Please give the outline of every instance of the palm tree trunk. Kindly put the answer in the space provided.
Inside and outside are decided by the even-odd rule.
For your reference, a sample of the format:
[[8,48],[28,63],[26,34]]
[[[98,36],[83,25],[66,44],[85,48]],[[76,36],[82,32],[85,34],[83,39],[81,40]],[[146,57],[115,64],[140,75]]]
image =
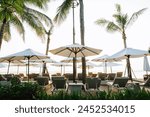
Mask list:
[[[47,32],[46,33],[48,37],[47,38],[46,53],[44,54],[48,55],[48,53],[50,41],[51,29]],[[46,63],[44,63],[43,66],[42,75],[46,73],[46,70],[48,73],[48,71],[46,67]]]
[[[79,0],[80,8],[80,29],[81,43],[83,45],[85,45],[84,38],[84,7],[83,0]],[[86,62],[85,57],[82,57],[82,81],[85,85],[86,71]]]
[[4,30],[6,23],[6,18],[4,18],[3,23],[0,29],[0,49],[1,49],[3,37]]
[[[132,74],[131,69],[130,58],[129,60],[130,56],[127,56],[126,62],[127,66],[127,73],[130,80],[132,81]],[[124,42],[124,48],[127,48],[126,39],[126,34],[124,29],[122,33],[122,38]]]

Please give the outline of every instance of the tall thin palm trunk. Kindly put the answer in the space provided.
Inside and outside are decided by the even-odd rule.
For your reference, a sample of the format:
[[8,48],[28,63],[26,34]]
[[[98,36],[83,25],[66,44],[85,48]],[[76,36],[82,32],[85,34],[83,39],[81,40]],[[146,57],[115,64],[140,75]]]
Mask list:
[[[47,35],[47,41],[46,46],[46,50],[45,54],[48,55],[48,53],[50,41],[51,40],[50,37],[52,29],[51,27],[49,30],[50,31],[45,31],[45,32]],[[46,63],[44,63],[43,66],[42,75],[46,73],[47,72],[48,72],[46,65]]]
[[[132,82],[132,72],[131,68],[130,59],[129,60],[130,56],[127,56],[126,62],[127,72],[129,78]],[[127,48],[126,39],[126,34],[124,29],[122,33],[122,37],[124,44],[124,48]]]
[[[84,30],[85,32],[84,27],[84,7],[83,0],[79,0],[80,8],[80,29],[81,43],[83,45],[85,45],[84,34]],[[85,85],[86,71],[86,62],[85,57],[82,57],[82,81]]]
[[6,23],[6,18],[4,18],[3,23],[0,29],[0,49],[1,49],[3,37],[4,30]]

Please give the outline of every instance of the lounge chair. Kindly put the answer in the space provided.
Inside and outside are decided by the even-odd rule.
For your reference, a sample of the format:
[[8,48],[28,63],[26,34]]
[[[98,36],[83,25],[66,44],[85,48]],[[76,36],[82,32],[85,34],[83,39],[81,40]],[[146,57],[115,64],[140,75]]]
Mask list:
[[61,77],[55,77],[57,76],[53,77],[52,78],[52,86],[53,86],[51,91],[52,93],[59,90],[63,90],[67,91],[68,87],[66,83],[66,79],[65,78],[60,76]]
[[123,72],[117,72],[115,77],[122,77]]
[[97,75],[99,79],[100,78],[102,80],[106,80],[107,77],[107,73],[103,73],[99,72]]
[[49,77],[43,76],[39,76],[33,79],[36,81],[37,81],[38,84],[42,86],[45,86],[49,84]]
[[140,83],[140,86],[149,87],[150,87],[150,76],[144,83]]
[[95,76],[95,78],[91,77],[90,78],[86,78],[86,90],[94,89],[95,90],[99,90],[100,85],[101,83],[101,79],[100,78],[96,78]]
[[105,79],[110,80],[114,80],[114,79],[116,75],[115,73],[108,73],[107,78]]
[[127,83],[129,79],[128,77],[116,77],[112,83],[107,83],[111,86],[113,86],[119,88],[125,88]]

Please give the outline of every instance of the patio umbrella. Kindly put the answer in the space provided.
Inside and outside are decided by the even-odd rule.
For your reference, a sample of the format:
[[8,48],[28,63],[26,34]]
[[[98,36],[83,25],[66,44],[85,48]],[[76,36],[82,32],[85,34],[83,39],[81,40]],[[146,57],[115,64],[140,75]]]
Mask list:
[[26,50],[12,54],[1,58],[1,59],[9,61],[19,60],[17,61],[22,60],[27,60],[28,72],[27,71],[28,82],[29,80],[29,70],[30,60],[43,59],[49,58],[49,57],[41,53],[35,51],[31,49],[26,49]]
[[102,50],[89,47],[75,43],[76,44],[73,44],[57,48],[57,49],[50,50],[50,52],[56,55],[58,55],[68,57],[74,57],[75,59],[75,65],[72,67],[75,68],[73,74],[73,80],[74,78],[73,82],[75,82],[76,74],[76,58],[79,57],[84,57],[89,56],[98,55]]
[[[95,64],[90,62],[86,62],[86,66],[89,74],[89,69],[96,67],[98,66],[96,65]],[[82,65],[77,66],[80,68],[82,68]]]
[[143,70],[147,72],[146,73],[147,75],[149,70],[150,72],[150,67],[147,56],[144,56],[144,59]]
[[[114,66],[118,66],[122,65],[117,63],[111,62],[107,62],[106,65],[103,63],[97,66],[102,67],[104,67],[105,69],[105,66],[110,67],[111,74],[112,72],[112,67]],[[107,69],[108,68],[106,68],[106,69]]]
[[7,72],[8,75],[9,73],[10,65],[11,63],[16,64],[23,64],[24,62],[20,60],[9,60],[5,59],[2,57],[1,59],[0,57],[0,62],[4,63],[8,63]]
[[[61,67],[61,76],[62,74],[63,67],[68,66],[73,66],[67,63],[61,62],[57,62],[50,65]],[[65,67],[64,69],[64,74],[65,72]]]
[[[74,62],[73,61],[73,57],[72,57],[65,59],[61,60],[61,62],[70,63]],[[77,57],[76,60],[76,62],[82,62],[82,58],[81,57]],[[86,61],[88,61],[87,59]]]
[[127,71],[129,79],[133,80],[132,79],[132,75],[131,71],[130,58],[136,58],[141,57],[148,54],[148,51],[141,50],[137,49],[130,48],[127,48],[123,49],[120,51],[111,56],[110,58],[115,59],[113,58],[120,59],[126,59],[127,61]]
[[113,58],[113,59],[109,57],[111,56],[107,55],[104,55],[97,58],[91,60],[93,61],[98,62],[103,62],[104,72],[107,73],[107,62],[108,62],[121,61],[118,59]]

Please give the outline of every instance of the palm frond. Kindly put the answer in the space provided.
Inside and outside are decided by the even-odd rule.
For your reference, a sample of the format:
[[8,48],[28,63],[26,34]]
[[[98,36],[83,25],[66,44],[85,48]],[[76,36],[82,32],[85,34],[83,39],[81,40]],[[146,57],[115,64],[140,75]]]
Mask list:
[[43,8],[41,9],[46,8],[47,8],[47,3],[51,0],[25,0],[23,1],[27,4],[33,5],[39,8]]
[[106,28],[107,31],[110,32],[114,32],[119,31],[120,33],[121,30],[122,29],[113,22],[109,22]]
[[121,8],[120,4],[115,4],[116,9],[119,14],[121,13]]
[[13,25],[14,25],[14,26],[17,30],[19,33],[19,34],[23,36],[23,40],[25,40],[25,30],[23,25],[19,18],[15,15],[14,14],[9,22]]
[[128,19],[128,15],[126,14],[114,14],[113,17],[115,18],[116,22],[116,24],[117,22],[119,26],[123,28],[126,26]]
[[133,13],[126,26],[126,27],[133,24],[142,13],[143,15],[143,12],[148,8],[144,8],[140,10],[134,13]]
[[98,25],[104,26],[110,22],[111,21],[109,21],[105,19],[99,19],[94,22]]
[[23,20],[28,24],[29,24],[30,27],[35,30],[37,35],[42,38],[44,38],[45,31],[44,33],[44,27],[40,20],[41,19],[37,19],[39,18],[34,15],[27,12],[26,11],[22,17]]
[[5,26],[3,34],[3,38],[5,41],[9,41],[11,36],[10,29],[10,24],[7,22]]
[[53,28],[53,23],[51,19],[52,18],[50,18],[46,15],[45,14],[31,8],[25,7],[25,10],[30,13],[37,16],[40,20],[44,21],[47,26],[52,26]]
[[69,13],[69,11],[72,5],[72,1],[74,0],[66,0],[58,7],[56,16],[54,18],[54,22],[58,24],[62,23],[66,18],[68,13]]

